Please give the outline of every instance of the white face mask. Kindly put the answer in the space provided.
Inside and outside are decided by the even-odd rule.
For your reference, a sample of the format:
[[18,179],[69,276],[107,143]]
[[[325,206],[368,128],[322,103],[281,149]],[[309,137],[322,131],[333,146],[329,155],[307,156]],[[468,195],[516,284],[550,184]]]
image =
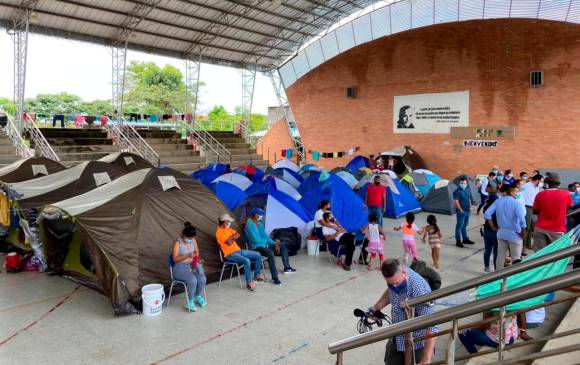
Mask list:
[[576,192],[580,192],[580,187],[577,187],[576,190]]
[[228,226],[228,229],[231,225],[231,222],[227,221],[225,224],[227,228]]
[[538,185],[538,187],[539,189],[543,188],[544,183],[542,182],[541,181]]

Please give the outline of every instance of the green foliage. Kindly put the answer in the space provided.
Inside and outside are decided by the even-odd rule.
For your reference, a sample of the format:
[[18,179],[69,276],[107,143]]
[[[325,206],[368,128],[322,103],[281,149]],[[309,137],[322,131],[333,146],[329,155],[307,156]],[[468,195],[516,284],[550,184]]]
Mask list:
[[16,111],[16,108],[11,99],[5,97],[1,97],[0,100],[0,109],[2,109],[8,113],[9,114],[14,115]]
[[39,114],[70,114],[79,112],[82,100],[79,96],[74,95],[64,92],[57,94],[40,94],[35,98],[25,100],[25,110]]
[[112,108],[112,106],[109,100],[96,100],[89,102],[81,102],[80,109],[81,111],[86,113],[89,115],[110,115]]
[[162,68],[151,62],[142,62],[132,61],[127,68],[127,80],[124,110],[127,113],[170,114],[184,111],[187,100],[187,88],[182,73],[176,68],[170,65],[166,65]]
[[[231,124],[241,121],[242,109],[240,106],[236,106],[234,110],[234,114],[230,114],[223,106],[217,104],[208,114],[208,118],[211,123],[208,124],[208,128],[213,129],[223,128],[225,130],[231,130]],[[267,116],[262,114],[252,113],[252,117],[250,129],[253,132],[267,129]],[[225,122],[223,127],[215,122],[221,122]]]

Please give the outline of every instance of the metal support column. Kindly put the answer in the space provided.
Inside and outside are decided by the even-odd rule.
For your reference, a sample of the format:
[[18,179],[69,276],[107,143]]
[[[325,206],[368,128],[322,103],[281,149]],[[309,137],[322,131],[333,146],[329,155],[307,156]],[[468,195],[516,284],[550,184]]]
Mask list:
[[123,103],[125,83],[126,64],[127,52],[127,43],[125,40],[124,45],[117,46],[113,46],[111,50],[112,52],[112,98],[111,102],[113,109],[112,114],[113,120],[116,120],[120,123],[122,123],[123,117]]
[[296,122],[291,111],[290,105],[287,98],[282,80],[277,69],[272,69],[266,72],[270,78],[278,101],[279,107],[283,113],[287,128],[295,150],[301,162],[306,161],[306,155]]
[[192,121],[195,122],[196,118],[198,99],[200,71],[201,63],[200,61],[201,57],[201,53],[199,53],[195,60],[191,59],[187,59],[186,62],[185,78],[187,93],[186,112],[192,113]]
[[255,86],[256,72],[257,67],[255,63],[252,65],[246,65],[242,70],[242,103],[241,107],[242,111],[242,119],[241,121],[243,125],[242,132],[244,134],[244,138],[248,138],[250,133],[251,125],[251,114],[252,110],[253,98]]

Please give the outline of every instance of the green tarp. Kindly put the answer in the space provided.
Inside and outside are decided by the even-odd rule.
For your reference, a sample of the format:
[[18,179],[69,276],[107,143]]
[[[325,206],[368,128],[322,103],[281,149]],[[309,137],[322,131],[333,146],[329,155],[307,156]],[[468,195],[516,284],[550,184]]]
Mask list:
[[[569,262],[569,257],[549,264],[511,276],[507,279],[506,290],[511,290],[562,274]],[[572,243],[572,237],[574,229],[556,241],[525,259],[528,260],[554,252],[569,247]],[[500,293],[502,280],[498,280],[478,287],[476,291],[476,300],[477,300]],[[511,304],[505,308],[509,311],[514,311],[523,309],[543,303],[549,294],[531,298]]]

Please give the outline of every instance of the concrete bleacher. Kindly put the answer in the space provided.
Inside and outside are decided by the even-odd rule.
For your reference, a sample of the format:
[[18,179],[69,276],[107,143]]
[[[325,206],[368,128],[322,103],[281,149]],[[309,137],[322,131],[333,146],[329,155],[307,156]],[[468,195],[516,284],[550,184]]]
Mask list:
[[[116,152],[116,148],[113,144],[112,140],[107,138],[107,133],[99,128],[91,129],[84,129],[72,128],[68,129],[54,128],[41,128],[42,134],[58,156],[63,164],[68,167],[73,166],[81,162],[91,160],[97,160],[112,152]],[[34,148],[33,143],[30,147]]]
[[0,130],[0,167],[3,167],[12,163],[16,161],[20,158],[16,153],[16,149],[13,143],[3,130]]

